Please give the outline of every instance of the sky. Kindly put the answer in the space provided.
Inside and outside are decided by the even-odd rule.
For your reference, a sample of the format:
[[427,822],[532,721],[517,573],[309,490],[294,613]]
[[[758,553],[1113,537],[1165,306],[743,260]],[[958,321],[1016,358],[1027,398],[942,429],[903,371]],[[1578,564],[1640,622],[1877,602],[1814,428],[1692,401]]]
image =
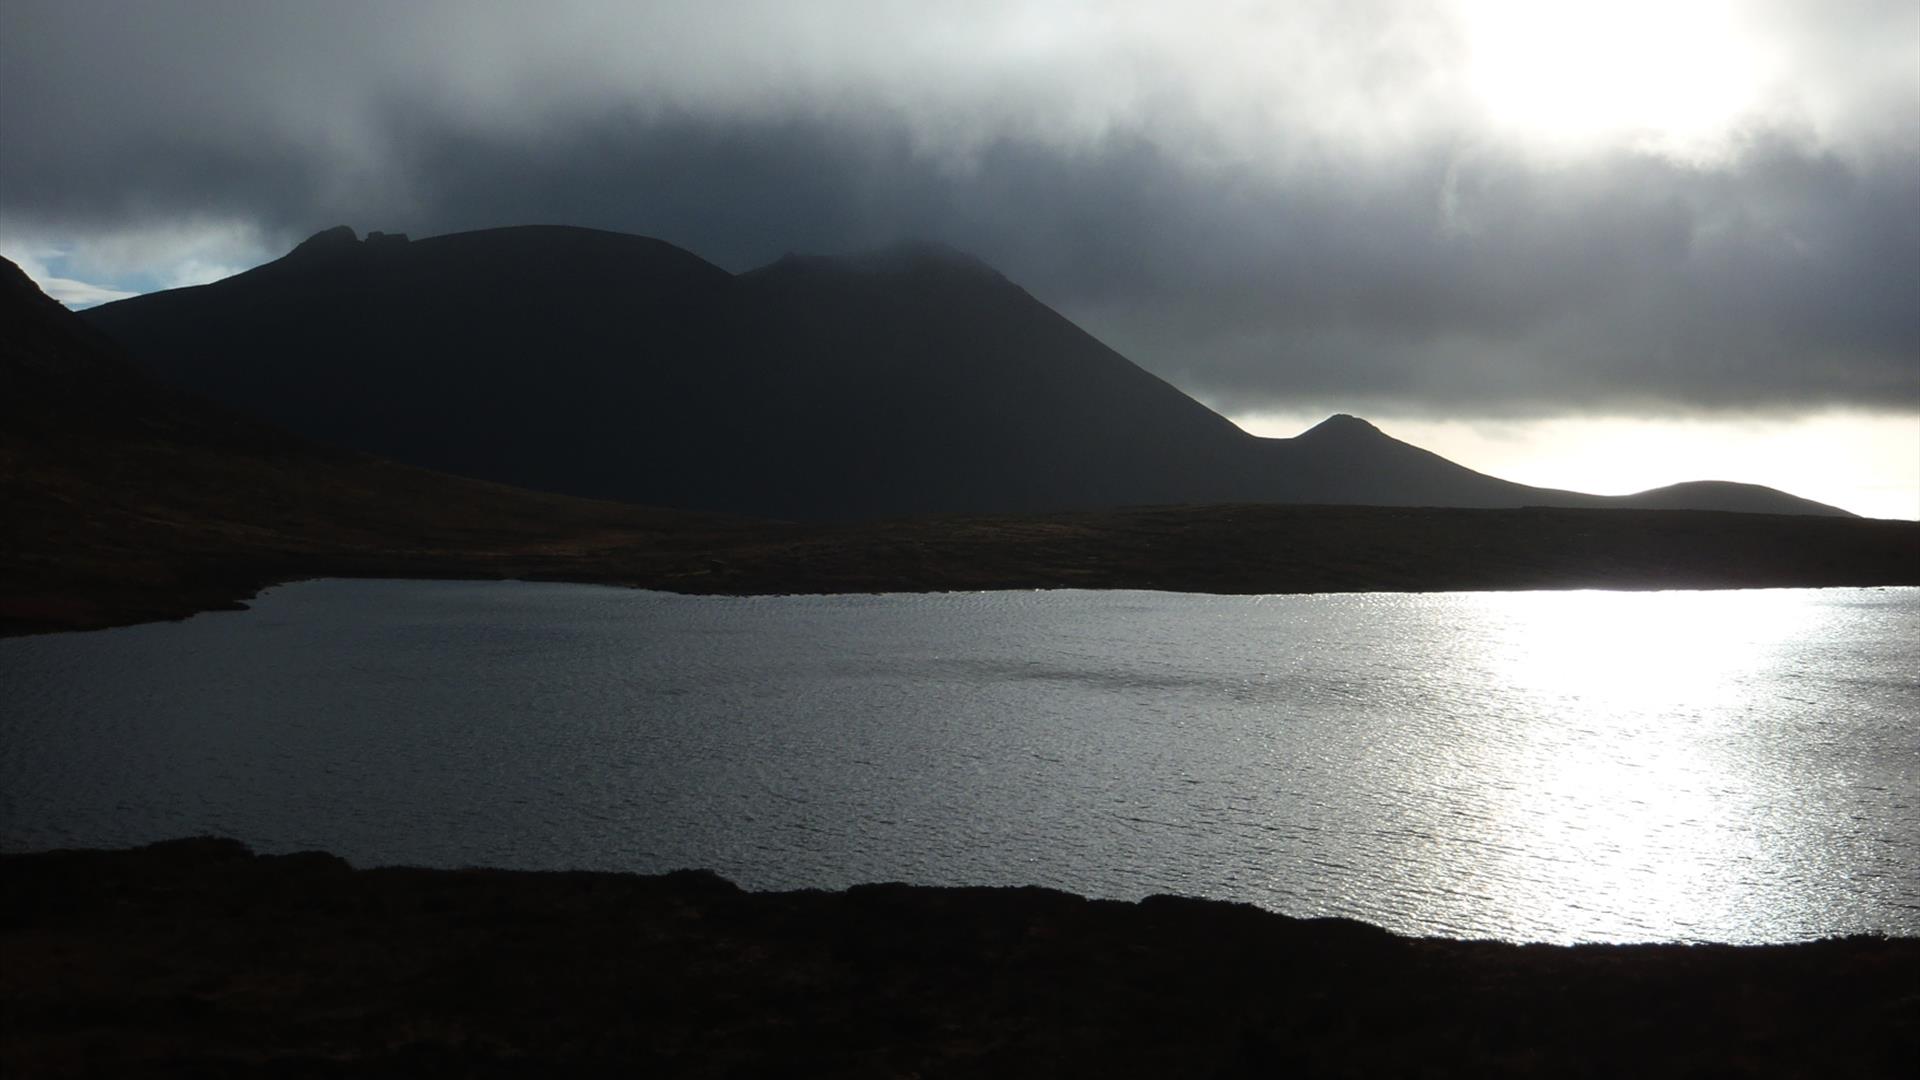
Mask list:
[[218,3],[7,0],[0,8],[0,251],[73,306],[218,278],[269,259],[329,225],[425,235],[510,224],[569,223],[658,236],[737,272],[792,251],[842,253],[922,237],[972,252],[1130,358],[1259,434],[1288,435],[1343,411],[1463,463],[1513,480],[1613,494],[1702,477],[1766,483],[1873,516],[1920,518],[1920,5],[1909,0],[1512,2],[1080,3],[725,3]]

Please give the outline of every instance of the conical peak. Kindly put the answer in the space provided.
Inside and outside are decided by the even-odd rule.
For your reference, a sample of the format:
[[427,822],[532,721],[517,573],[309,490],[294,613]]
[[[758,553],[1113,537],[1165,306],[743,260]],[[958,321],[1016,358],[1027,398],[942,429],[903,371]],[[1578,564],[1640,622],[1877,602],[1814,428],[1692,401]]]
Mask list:
[[1384,433],[1368,421],[1352,415],[1342,413],[1333,415],[1302,434],[1299,438],[1310,438],[1315,439],[1332,437],[1347,438],[1366,436],[1384,437]]

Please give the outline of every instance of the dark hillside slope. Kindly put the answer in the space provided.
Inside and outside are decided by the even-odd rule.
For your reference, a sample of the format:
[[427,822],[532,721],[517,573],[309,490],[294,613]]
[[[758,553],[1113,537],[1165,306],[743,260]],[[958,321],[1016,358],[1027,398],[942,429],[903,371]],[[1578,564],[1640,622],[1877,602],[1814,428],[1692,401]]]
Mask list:
[[128,345],[159,377],[314,438],[449,471],[572,494],[786,517],[849,517],[929,511],[1010,510],[1207,500],[1232,494],[1223,477],[1253,440],[1227,421],[1120,357],[983,265],[939,248],[907,247],[860,259],[789,258],[738,279],[657,241],[574,229],[521,227],[408,242],[325,232],[279,261],[213,285],[141,297],[90,311],[86,317]]
[[615,495],[616,477],[671,468],[675,462],[607,453],[660,399],[675,396],[674,376],[719,318],[717,294],[732,282],[726,273],[664,243],[574,228],[453,235],[413,246],[399,237],[360,240],[341,228],[316,235],[283,259],[208,286],[140,297],[85,316],[121,340],[134,342],[145,367],[167,382],[318,440],[421,466],[552,491]]
[[[788,518],[860,518],[930,512],[1013,512],[1230,501],[1495,507],[1641,505],[1501,482],[1384,436],[1362,421],[1340,417],[1296,440],[1257,439],[1105,346],[977,260],[933,245],[909,245],[854,258],[791,257],[736,277],[660,241],[573,228],[523,226],[413,241],[330,229],[274,263],[212,285],[128,299],[86,313],[159,377],[310,437],[429,467],[551,491],[653,504]],[[1784,495],[1773,510],[1834,512]],[[1683,489],[1664,505],[1695,506]]]
[[[961,511],[1033,511],[1075,506],[1216,501],[1232,496],[1231,471],[1253,440],[1233,424],[1125,359],[984,265],[942,248],[916,246],[850,259],[790,257],[740,278],[736,296],[743,332],[728,338],[722,348],[758,372],[742,390],[743,437],[770,440],[785,449],[759,502],[769,513],[806,517]],[[753,477],[714,477],[716,484],[753,483]]]
[[639,550],[668,564],[694,556],[743,522],[535,493],[404,466],[312,443],[144,380],[104,337],[43,293],[12,263],[0,258],[0,531],[0,633],[110,625],[228,606],[270,582],[317,575],[496,577],[560,572],[611,547]]

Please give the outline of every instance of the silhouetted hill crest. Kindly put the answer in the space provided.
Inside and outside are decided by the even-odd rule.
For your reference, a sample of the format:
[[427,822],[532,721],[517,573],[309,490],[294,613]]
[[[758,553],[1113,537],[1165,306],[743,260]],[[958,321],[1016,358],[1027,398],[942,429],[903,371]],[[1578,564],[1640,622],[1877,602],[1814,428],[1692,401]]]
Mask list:
[[1306,444],[1354,444],[1381,441],[1397,441],[1392,439],[1370,422],[1351,414],[1339,413],[1331,416],[1294,438],[1295,442]]
[[[290,256],[218,283],[102,305],[85,314],[163,378],[312,437],[417,465],[549,491],[665,506],[784,518],[854,518],[938,512],[1042,511],[1207,502],[1301,502],[1480,507],[1638,505],[1626,500],[1532,488],[1472,472],[1341,413],[1294,439],[1258,439],[1103,344],[976,258],[940,244],[913,241],[851,256],[792,255],[738,276],[661,240],[566,226],[515,226],[372,246],[343,227],[318,234]],[[1834,511],[1781,494],[1803,513]],[[351,260],[312,257],[337,250],[362,253]]]
[[123,355],[118,346],[42,290],[18,265],[0,256],[0,326],[5,326],[4,349],[0,349],[0,415],[39,428],[81,420],[74,412],[105,405],[133,388],[149,389],[146,378]]
[[354,229],[345,225],[339,225],[317,232],[300,243],[289,254],[288,258],[307,258],[357,248],[361,242]]
[[[1764,485],[1727,481],[1686,481],[1624,496],[1636,506],[1652,509],[1691,509],[1746,513],[1767,513],[1790,514],[1807,512],[1803,507],[1807,500]],[[1835,508],[1828,508],[1836,516],[1857,516]]]

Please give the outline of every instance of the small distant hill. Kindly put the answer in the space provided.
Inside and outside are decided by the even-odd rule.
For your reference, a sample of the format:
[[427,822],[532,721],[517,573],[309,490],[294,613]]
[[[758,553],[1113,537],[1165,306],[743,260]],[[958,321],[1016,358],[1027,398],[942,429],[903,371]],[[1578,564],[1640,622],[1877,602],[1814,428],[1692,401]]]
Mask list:
[[313,439],[421,466],[545,491],[663,506],[789,519],[853,519],[931,513],[1028,512],[1224,502],[1464,507],[1658,507],[1839,515],[1842,511],[1765,488],[1697,483],[1617,499],[1529,487],[1486,476],[1394,439],[1357,417],[1337,416],[1294,439],[1258,439],[1113,351],[977,259],[936,245],[915,244],[849,257],[790,256],[737,276],[660,240],[568,227],[513,227],[414,240],[337,228],[318,234],[281,259],[217,283],[122,300],[84,313],[158,378]]
[[1665,486],[1623,497],[1618,501],[1633,506],[1652,509],[1696,509],[1754,513],[1785,514],[1823,513],[1832,516],[1854,516],[1845,511],[1812,502],[1766,486],[1722,481],[1694,481]]

